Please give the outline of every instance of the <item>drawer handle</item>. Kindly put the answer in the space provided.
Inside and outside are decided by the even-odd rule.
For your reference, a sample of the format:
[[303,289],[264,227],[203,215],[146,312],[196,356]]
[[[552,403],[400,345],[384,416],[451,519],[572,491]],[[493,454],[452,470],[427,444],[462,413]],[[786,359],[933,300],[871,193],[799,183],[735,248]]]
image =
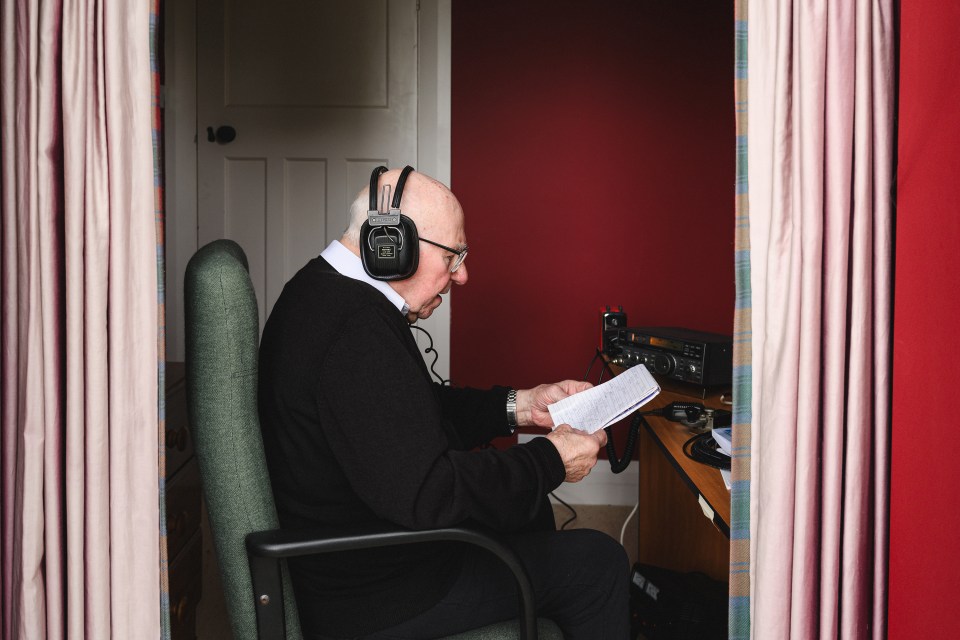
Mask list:
[[177,604],[174,608],[174,616],[176,619],[178,624],[183,622],[186,610],[187,604],[187,598],[186,594],[182,595]]
[[183,451],[186,449],[188,436],[187,431],[183,426],[174,430],[167,430],[166,435],[166,444],[167,448],[175,448],[179,451]]

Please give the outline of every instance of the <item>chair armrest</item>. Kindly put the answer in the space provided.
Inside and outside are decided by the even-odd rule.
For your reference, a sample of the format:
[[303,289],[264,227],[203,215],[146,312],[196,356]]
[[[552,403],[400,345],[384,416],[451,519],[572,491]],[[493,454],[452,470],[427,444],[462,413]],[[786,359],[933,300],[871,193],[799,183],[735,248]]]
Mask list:
[[280,560],[286,558],[359,549],[441,541],[457,541],[481,547],[492,553],[511,569],[518,587],[521,619],[520,640],[537,640],[535,597],[530,581],[523,566],[513,551],[489,535],[474,530],[458,527],[423,530],[409,530],[398,527],[383,526],[377,529],[351,532],[341,529],[298,531],[278,529],[250,533],[246,537],[246,544],[256,602],[259,637],[263,640],[284,639]]

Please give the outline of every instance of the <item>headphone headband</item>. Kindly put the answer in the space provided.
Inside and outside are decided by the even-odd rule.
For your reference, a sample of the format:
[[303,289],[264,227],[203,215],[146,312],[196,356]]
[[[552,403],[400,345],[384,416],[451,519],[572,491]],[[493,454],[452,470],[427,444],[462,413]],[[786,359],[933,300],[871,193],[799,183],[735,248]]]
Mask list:
[[[373,171],[370,178],[369,195],[369,211],[378,211],[377,194],[379,183],[379,177],[389,170],[384,166],[378,166]],[[400,209],[402,194],[407,178],[414,170],[413,166],[408,165],[402,170],[398,179],[390,209]]]
[[391,209],[400,209],[401,198],[405,183],[410,173],[414,171],[413,166],[408,165],[402,170],[397,182]]
[[370,178],[369,195],[369,211],[378,211],[377,197],[379,178],[383,173],[387,171],[387,167],[383,166],[378,166],[373,171]]

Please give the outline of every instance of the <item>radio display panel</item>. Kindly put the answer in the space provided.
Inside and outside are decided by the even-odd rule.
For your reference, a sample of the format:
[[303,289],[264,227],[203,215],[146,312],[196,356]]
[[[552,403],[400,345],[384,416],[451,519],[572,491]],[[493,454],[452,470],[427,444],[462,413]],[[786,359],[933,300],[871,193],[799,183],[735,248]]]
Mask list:
[[649,345],[677,351],[683,351],[683,342],[652,336],[649,339]]

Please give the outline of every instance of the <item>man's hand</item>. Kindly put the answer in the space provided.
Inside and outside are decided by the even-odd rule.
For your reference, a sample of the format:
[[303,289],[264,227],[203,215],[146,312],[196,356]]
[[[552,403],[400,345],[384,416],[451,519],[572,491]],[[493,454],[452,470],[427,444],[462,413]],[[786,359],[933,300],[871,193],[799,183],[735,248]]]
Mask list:
[[602,429],[590,434],[574,429],[566,424],[562,424],[546,436],[556,447],[563,461],[566,474],[565,482],[577,482],[583,479],[590,471],[596,463],[599,451],[607,442],[606,432]]
[[586,390],[594,385],[585,381],[565,380],[558,383],[540,385],[532,389],[517,391],[517,417],[519,426],[537,426],[547,428],[552,428],[554,424],[547,407],[551,404],[576,393]]

